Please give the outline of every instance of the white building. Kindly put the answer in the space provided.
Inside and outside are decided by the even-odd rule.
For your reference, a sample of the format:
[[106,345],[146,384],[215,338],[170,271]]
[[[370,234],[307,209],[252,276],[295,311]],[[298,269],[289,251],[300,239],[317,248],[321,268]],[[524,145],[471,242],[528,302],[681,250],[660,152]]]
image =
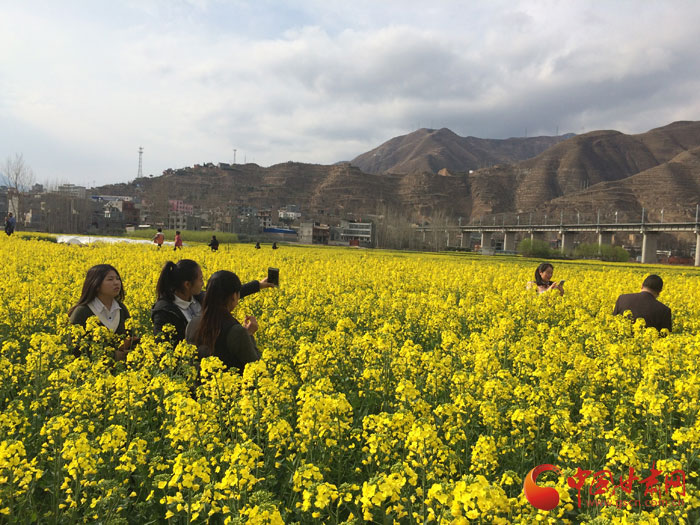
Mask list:
[[87,194],[87,187],[70,184],[65,184],[58,186],[57,191],[58,193],[70,195],[72,197],[84,199]]
[[373,223],[369,222],[354,222],[345,220],[341,220],[340,225],[340,240],[352,245],[374,246],[374,232]]
[[301,213],[293,211],[289,211],[281,209],[277,211],[279,220],[292,222],[301,217]]

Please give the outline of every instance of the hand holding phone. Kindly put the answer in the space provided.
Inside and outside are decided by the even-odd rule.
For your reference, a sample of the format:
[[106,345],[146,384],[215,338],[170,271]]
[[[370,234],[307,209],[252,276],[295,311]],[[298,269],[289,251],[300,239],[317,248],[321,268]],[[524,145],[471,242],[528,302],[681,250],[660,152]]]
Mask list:
[[279,269],[270,267],[269,266],[268,271],[267,281],[272,284],[279,286]]

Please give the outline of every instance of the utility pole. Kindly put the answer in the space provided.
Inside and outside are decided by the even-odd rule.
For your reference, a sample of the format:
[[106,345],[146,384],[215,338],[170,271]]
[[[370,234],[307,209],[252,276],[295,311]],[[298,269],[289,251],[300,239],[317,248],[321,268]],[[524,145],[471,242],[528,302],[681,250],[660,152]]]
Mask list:
[[142,164],[143,147],[139,147],[138,154],[139,152],[139,156],[138,171],[137,178],[139,178],[143,177]]
[[234,152],[233,163],[235,166],[236,162],[236,155],[237,149],[234,148],[233,151]]

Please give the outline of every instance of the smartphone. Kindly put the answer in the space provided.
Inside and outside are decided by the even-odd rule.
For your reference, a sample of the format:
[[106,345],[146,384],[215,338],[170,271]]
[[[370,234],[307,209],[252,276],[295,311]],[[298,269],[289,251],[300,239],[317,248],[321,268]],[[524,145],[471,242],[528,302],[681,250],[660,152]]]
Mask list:
[[275,286],[279,286],[279,270],[280,269],[276,268],[269,267],[268,269],[267,282],[277,285]]
[[560,280],[558,284],[561,285],[563,285],[565,281],[566,280]]

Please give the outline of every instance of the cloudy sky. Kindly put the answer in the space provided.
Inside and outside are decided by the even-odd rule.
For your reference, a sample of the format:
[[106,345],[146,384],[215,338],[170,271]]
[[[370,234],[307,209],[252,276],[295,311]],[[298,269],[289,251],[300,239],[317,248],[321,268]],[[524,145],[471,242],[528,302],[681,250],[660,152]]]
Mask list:
[[138,173],[138,147],[144,147],[143,173],[159,175],[163,170],[207,162],[233,162],[253,162],[265,166],[290,160],[326,164],[353,158],[391,138],[424,127],[446,127],[463,136],[502,138],[612,129],[634,134],[678,120],[700,120],[699,1],[662,1],[410,0],[296,1],[248,0],[0,0],[0,161],[21,152],[39,182],[69,182],[88,185],[132,180]]

